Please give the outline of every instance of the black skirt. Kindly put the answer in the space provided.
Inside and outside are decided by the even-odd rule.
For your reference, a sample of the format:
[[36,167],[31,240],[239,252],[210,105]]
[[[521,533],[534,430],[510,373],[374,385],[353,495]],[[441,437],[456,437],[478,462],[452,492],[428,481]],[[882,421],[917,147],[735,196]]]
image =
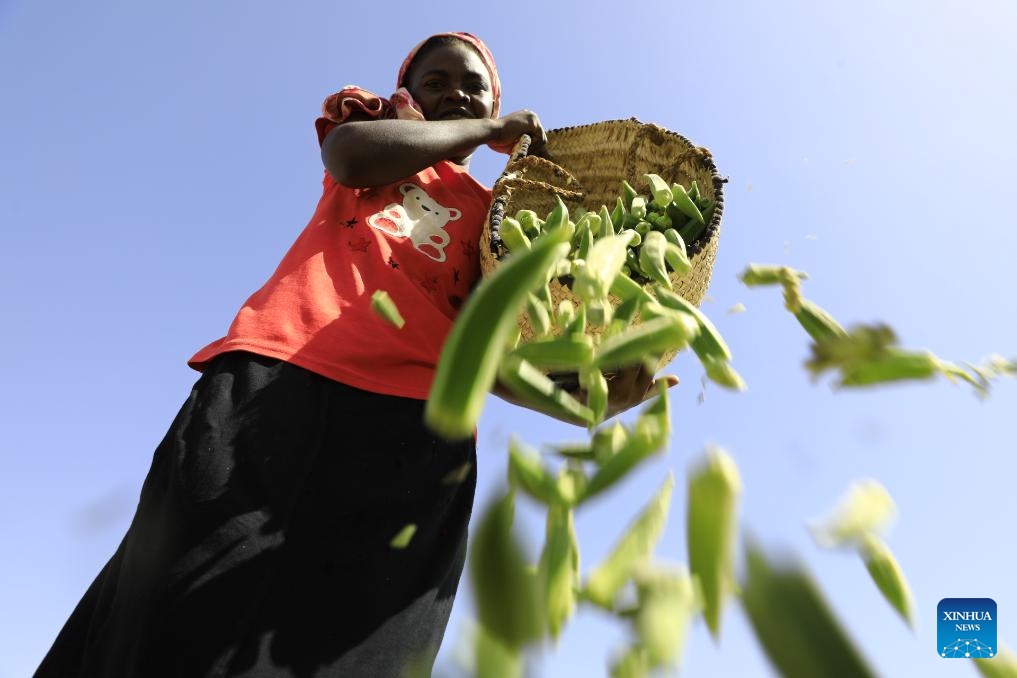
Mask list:
[[[430,668],[440,645],[463,567],[476,479],[475,440],[448,443],[433,435],[422,425],[423,401],[376,394],[349,387],[284,362],[240,352],[222,354],[207,367],[156,452],[133,521],[121,545],[80,601],[36,673],[37,678],[376,677],[400,677],[408,666]],[[415,528],[406,547],[393,546],[392,539]]]

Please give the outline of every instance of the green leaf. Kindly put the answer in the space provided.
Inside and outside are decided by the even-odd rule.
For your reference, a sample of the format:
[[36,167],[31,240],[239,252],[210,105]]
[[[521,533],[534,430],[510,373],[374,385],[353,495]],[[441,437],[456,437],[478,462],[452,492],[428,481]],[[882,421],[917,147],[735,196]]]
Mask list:
[[912,629],[914,629],[914,609],[913,600],[909,586],[895,557],[888,547],[883,541],[872,535],[868,535],[863,542],[860,552],[868,570],[873,580],[884,597]]
[[774,566],[754,543],[747,546],[748,576],[743,590],[742,601],[758,640],[778,672],[786,678],[871,678],[875,675],[844,631],[811,578],[799,567],[790,565]]
[[706,460],[691,472],[688,485],[687,524],[687,544],[691,572],[699,581],[703,596],[704,615],[708,628],[715,639],[719,638],[724,598],[735,590],[734,554],[737,531],[737,507],[741,490],[741,481],[735,461],[720,448],[707,451]]
[[649,560],[666,523],[674,481],[673,474],[669,474],[665,482],[658,491],[656,495],[632,524],[605,560],[589,573],[583,594],[594,603],[604,608],[611,609],[618,591],[631,576],[636,567]]
[[535,574],[528,568],[521,550],[512,533],[514,495],[510,492],[490,506],[483,515],[473,540],[471,556],[469,560],[471,578],[479,621],[492,637],[514,651],[542,634],[544,625],[540,602],[541,598]]

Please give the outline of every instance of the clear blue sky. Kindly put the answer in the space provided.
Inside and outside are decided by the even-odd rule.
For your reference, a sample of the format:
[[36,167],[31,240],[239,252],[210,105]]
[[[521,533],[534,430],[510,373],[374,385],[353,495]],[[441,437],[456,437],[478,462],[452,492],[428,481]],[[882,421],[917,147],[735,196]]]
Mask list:
[[[774,290],[748,290],[734,278],[747,262],[786,263],[811,273],[803,291],[845,323],[887,321],[908,346],[930,348],[945,358],[978,361],[991,352],[1017,356],[1017,202],[1014,198],[1017,104],[1017,7],[1003,0],[822,3],[782,0],[764,3],[408,3],[92,2],[3,0],[0,4],[0,310],[4,364],[0,404],[0,678],[29,676],[81,594],[114,550],[128,523],[152,453],[197,376],[183,362],[194,350],[222,334],[240,303],[262,283],[313,211],[322,172],[312,124],[324,95],[350,82],[387,94],[403,54],[422,37],[439,30],[470,30],[487,40],[500,66],[506,111],[531,107],[549,128],[633,116],[676,130],[711,149],[729,182],[719,256],[707,311],[726,336],[750,391],[736,396],[710,387],[699,404],[701,370],[684,354],[671,367],[683,380],[673,397],[674,436],[668,454],[577,517],[585,565],[598,561],[670,468],[680,477],[709,441],[729,449],[744,476],[743,526],[771,545],[802,557],[879,673],[889,676],[974,676],[973,667],[935,655],[935,605],[944,597],[992,597],[998,604],[1000,638],[1017,646],[1017,491],[1017,384],[1002,381],[986,403],[946,381],[843,394],[810,382],[801,367],[808,345]],[[879,478],[896,498],[901,514],[888,538],[915,590],[919,629],[912,635],[884,604],[856,556],[817,550],[803,525],[830,506],[852,479]],[[575,439],[583,433],[490,399],[480,425],[480,505],[503,482],[508,435],[519,431],[529,444]],[[535,662],[534,676],[599,676],[625,632],[596,613],[584,611]],[[739,608],[731,608],[719,647],[698,624],[688,641],[683,676],[772,676]],[[684,562],[684,492],[679,489],[659,556]],[[442,656],[450,662],[471,607],[465,578]],[[493,181],[505,159],[483,149],[472,168],[481,181]],[[519,516],[533,546],[541,529],[534,510]],[[724,313],[740,301],[746,313]]]

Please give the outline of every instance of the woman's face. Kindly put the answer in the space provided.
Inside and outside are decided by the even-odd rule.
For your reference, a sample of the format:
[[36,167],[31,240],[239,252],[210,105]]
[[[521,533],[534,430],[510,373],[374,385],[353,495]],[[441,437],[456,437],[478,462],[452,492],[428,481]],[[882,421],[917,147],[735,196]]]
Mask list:
[[458,45],[438,45],[413,61],[406,84],[413,98],[419,104],[426,120],[442,120],[466,118],[489,118],[493,110],[493,95],[489,73],[483,61],[475,51],[465,44]]

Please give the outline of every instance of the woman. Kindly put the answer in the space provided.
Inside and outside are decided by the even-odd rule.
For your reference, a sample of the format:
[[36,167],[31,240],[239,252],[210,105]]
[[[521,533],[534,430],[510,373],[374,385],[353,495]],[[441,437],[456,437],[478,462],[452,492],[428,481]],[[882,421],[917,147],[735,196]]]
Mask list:
[[[312,218],[269,280],[241,308],[225,336],[199,351],[188,363],[203,373],[154,456],[134,519],[121,545],[81,600],[38,670],[38,678],[400,676],[408,666],[430,668],[439,649],[463,566],[476,478],[475,440],[443,441],[424,428],[421,417],[440,349],[462,301],[479,277],[478,240],[491,195],[467,173],[471,153],[484,143],[505,152],[521,134],[530,134],[538,151],[546,139],[537,115],[525,110],[499,117],[500,85],[493,59],[481,40],[464,32],[431,36],[411,51],[398,73],[398,91],[387,100],[351,86],[327,98],[316,124],[325,170],[322,197]],[[391,296],[407,321],[401,330],[386,323],[369,308],[372,293],[382,288]],[[640,401],[651,384],[646,374],[615,390],[616,410]]]

